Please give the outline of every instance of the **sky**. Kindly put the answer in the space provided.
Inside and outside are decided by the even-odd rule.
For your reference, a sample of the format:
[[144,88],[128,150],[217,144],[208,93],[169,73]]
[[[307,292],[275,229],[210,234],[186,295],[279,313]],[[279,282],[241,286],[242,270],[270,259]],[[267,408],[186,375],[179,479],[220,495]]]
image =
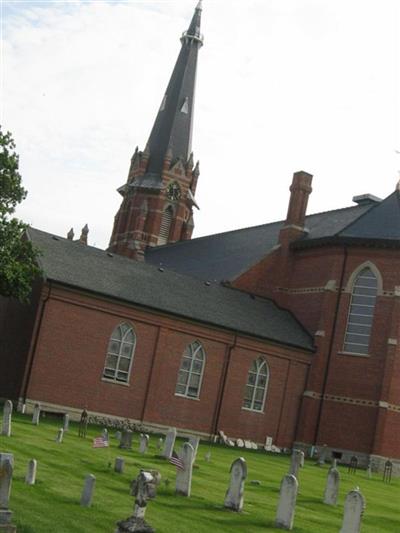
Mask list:
[[[292,174],[300,169],[313,174],[313,192],[309,200],[308,214],[352,205],[352,196],[368,193],[384,198],[391,193],[399,179],[400,153],[400,1],[394,0],[204,0],[202,19],[203,46],[199,53],[193,138],[194,157],[201,162],[196,198],[201,210],[195,212],[194,237],[281,220],[286,216]],[[64,237],[72,226],[77,238],[86,222],[89,227],[89,243],[102,248],[107,247],[121,196],[115,190],[126,181],[130,160],[136,146],[144,149],[180,48],[179,38],[190,22],[197,0],[61,1],[37,1],[1,0],[0,124],[13,134],[20,157],[20,171],[29,197],[17,208],[17,216],[35,227]]]

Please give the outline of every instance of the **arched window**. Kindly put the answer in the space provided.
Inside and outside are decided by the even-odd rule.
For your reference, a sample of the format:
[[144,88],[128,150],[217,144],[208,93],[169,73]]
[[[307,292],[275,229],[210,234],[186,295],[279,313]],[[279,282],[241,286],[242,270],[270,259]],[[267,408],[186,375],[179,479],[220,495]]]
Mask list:
[[252,362],[248,375],[243,404],[243,408],[258,411],[263,411],[268,384],[269,376],[269,370],[266,361],[261,357]]
[[122,323],[115,328],[109,341],[104,370],[103,375],[104,378],[113,380],[117,382],[128,382],[133,359],[136,341],[136,336],[132,327],[126,323]]
[[183,354],[179,371],[178,376],[175,393],[184,396],[192,398],[198,398],[199,396],[205,360],[205,353],[201,344],[197,340],[187,346]]
[[376,276],[370,267],[363,268],[355,279],[353,285],[347,325],[344,342],[344,352],[360,354],[368,354],[371,329],[372,325],[378,285]]
[[163,212],[161,222],[159,235],[158,240],[158,245],[166,244],[168,241],[171,226],[173,215],[173,211],[172,206],[169,205]]

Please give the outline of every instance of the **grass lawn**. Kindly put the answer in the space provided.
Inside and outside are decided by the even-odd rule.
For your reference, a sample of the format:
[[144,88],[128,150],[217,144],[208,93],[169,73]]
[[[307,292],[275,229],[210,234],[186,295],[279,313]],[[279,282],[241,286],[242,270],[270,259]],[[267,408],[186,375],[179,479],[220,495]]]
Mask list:
[[[157,438],[151,435],[149,452],[143,456],[138,453],[138,435],[134,436],[133,452],[117,449],[118,442],[110,431],[110,449],[92,449],[92,438],[100,434],[99,428],[89,427],[87,439],[78,438],[77,424],[71,424],[62,444],[56,444],[55,439],[60,423],[49,418],[42,419],[38,427],[31,425],[31,417],[14,413],[11,438],[0,436],[0,451],[14,453],[15,465],[10,507],[13,512],[13,521],[18,527],[18,533],[67,533],[113,532],[117,521],[132,514],[134,500],[129,494],[129,482],[136,477],[140,468],[155,469],[161,471],[162,481],[155,500],[147,506],[146,519],[159,533],[242,532],[282,531],[273,527],[281,479],[288,470],[290,457],[204,444],[200,445],[193,474],[191,499],[174,495],[175,467],[155,456]],[[348,491],[359,485],[367,503],[362,529],[362,533],[400,532],[400,480],[396,479],[389,485],[383,483],[379,474],[368,480],[363,470],[351,476],[345,467],[339,467],[341,478],[340,497],[338,507],[323,505],[322,499],[328,467],[316,467],[312,461],[306,461],[305,467],[299,472],[299,490],[293,531],[300,533],[338,533],[341,525],[344,498]],[[230,462],[242,455],[247,460],[248,474],[245,487],[244,511],[239,514],[222,508],[229,477]],[[97,477],[92,508],[81,508],[79,502],[85,476],[90,473]],[[27,464],[32,457],[38,461],[36,486],[29,486],[24,483]],[[123,474],[116,474],[109,465],[118,456],[125,457],[125,469]],[[211,449],[211,460],[208,464],[203,457]],[[251,485],[250,480],[260,480],[260,485]]]

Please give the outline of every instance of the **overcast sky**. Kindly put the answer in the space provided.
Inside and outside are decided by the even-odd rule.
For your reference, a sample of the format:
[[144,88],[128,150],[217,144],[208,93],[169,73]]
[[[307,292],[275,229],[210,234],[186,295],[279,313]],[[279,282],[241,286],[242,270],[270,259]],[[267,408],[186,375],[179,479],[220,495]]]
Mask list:
[[[200,159],[200,175],[196,198],[201,210],[195,213],[195,237],[285,218],[292,173],[301,169],[315,175],[308,213],[352,205],[352,196],[369,192],[383,198],[395,190],[400,162],[400,106],[400,1],[394,0],[207,0],[203,2],[202,30],[206,41],[199,53],[193,145],[195,159]],[[180,48],[179,37],[189,24],[197,0],[117,1],[34,1],[2,0],[1,125],[13,133],[20,156],[20,170],[29,195],[16,214],[39,229],[63,235],[73,226],[77,237],[85,222],[90,226],[89,243],[106,248],[121,198],[115,190],[126,181],[130,158],[137,144],[143,150]]]

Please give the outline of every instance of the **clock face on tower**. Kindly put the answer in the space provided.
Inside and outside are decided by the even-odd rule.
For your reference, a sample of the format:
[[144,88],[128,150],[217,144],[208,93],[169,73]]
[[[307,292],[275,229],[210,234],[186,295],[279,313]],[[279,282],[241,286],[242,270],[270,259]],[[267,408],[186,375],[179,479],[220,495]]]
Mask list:
[[180,199],[181,197],[181,190],[179,184],[175,182],[171,182],[167,187],[166,194],[168,199],[176,201]]

